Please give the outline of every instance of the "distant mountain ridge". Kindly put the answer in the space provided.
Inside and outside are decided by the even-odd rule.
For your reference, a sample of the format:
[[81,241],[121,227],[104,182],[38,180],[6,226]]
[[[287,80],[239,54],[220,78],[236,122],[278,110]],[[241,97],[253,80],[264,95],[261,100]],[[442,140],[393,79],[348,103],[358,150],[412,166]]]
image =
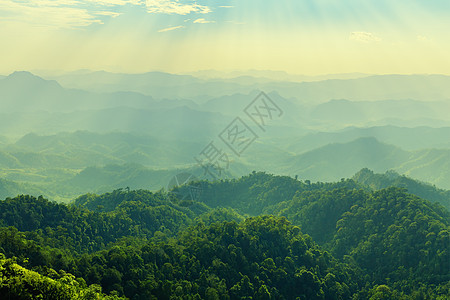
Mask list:
[[316,181],[321,180],[330,181],[351,176],[363,168],[368,168],[378,172],[384,172],[391,169],[422,181],[434,183],[441,188],[450,189],[450,149],[440,149],[411,151],[407,151],[395,146],[379,142],[375,137],[363,137],[349,142],[329,144],[304,153],[287,158],[279,172],[295,175],[305,179]]
[[450,148],[450,127],[435,128],[426,126],[414,127],[413,128],[388,125],[386,126],[362,127],[349,127],[342,130],[330,132],[315,132],[307,134],[294,140],[286,143],[286,148],[291,151],[298,151],[299,148],[303,151],[311,150],[331,143],[341,143],[348,142],[361,137],[374,137],[380,141],[389,144],[395,145],[406,150],[416,150],[430,148]]
[[[195,79],[191,76],[183,76],[161,73],[134,75],[100,73],[113,88],[107,88],[101,92],[64,88],[55,81],[45,80],[28,72],[16,72],[0,80],[0,134],[23,135],[33,130],[39,133],[55,133],[59,131],[87,130],[94,131],[121,131],[142,132],[152,130],[159,131],[163,128],[182,132],[185,125],[191,125],[203,119],[208,121],[191,130],[199,132],[220,122],[224,126],[233,118],[243,113],[244,108],[252,102],[262,89],[280,106],[284,113],[276,125],[315,131],[342,129],[351,126],[360,127],[390,125],[405,127],[427,126],[434,127],[450,126],[450,120],[446,111],[450,111],[450,102],[434,96],[414,97],[414,92],[406,97],[393,93],[380,97],[354,97],[358,89],[372,96],[370,91],[361,90],[358,86],[360,79],[363,86],[367,84],[377,90],[375,95],[387,89],[382,84],[375,88],[378,76],[344,80],[331,80],[309,83],[295,83],[292,89],[293,93],[286,93],[284,85],[289,87],[292,83],[275,83],[281,86],[259,85],[240,85],[234,88],[221,89],[222,82]],[[430,79],[421,84],[416,82],[422,77],[418,76],[406,76],[380,77],[380,84],[392,79],[390,86],[399,86],[406,90],[406,86],[426,90],[437,87],[445,94],[447,87],[439,87],[446,84],[447,77],[437,76],[425,77]],[[139,83],[149,89],[148,93],[137,89],[133,90],[132,82]],[[178,126],[170,126],[168,120],[185,120],[184,124]],[[130,86],[128,90],[120,88],[122,77],[124,86]],[[144,76],[140,81],[133,81],[134,76]],[[187,81],[186,86],[176,86],[177,81],[182,84]],[[95,79],[86,81],[96,86]],[[395,80],[400,80],[404,84],[397,85]],[[325,97],[320,96],[325,92],[331,93]],[[184,89],[195,91],[197,96]],[[227,115],[226,119],[217,114]],[[170,95],[173,91],[180,95]],[[75,76],[87,76],[85,73]],[[156,79],[144,79],[149,76]],[[205,89],[202,84],[208,85]]]
[[201,79],[225,79],[234,80],[243,77],[259,79],[266,81],[279,81],[300,82],[305,81],[309,82],[314,81],[319,81],[331,79],[353,79],[365,77],[373,75],[374,74],[358,73],[325,74],[323,75],[308,75],[290,74],[284,71],[262,70],[251,70],[233,71],[225,72],[227,71],[207,70],[202,70],[198,71],[185,73]]
[[[5,179],[17,182],[44,183],[47,179],[60,177],[60,181],[68,180],[88,167],[104,168],[111,165],[123,166],[134,163],[153,169],[185,167],[195,164],[194,157],[212,141],[223,151],[231,151],[230,146],[218,136],[238,117],[257,133],[258,138],[241,157],[231,157],[234,176],[253,170],[262,170],[295,176],[309,180],[336,180],[351,176],[364,167],[380,173],[392,169],[398,172],[444,188],[450,188],[450,101],[445,100],[450,89],[450,76],[436,75],[380,75],[306,82],[270,81],[250,74],[224,79],[219,78],[209,79],[158,72],[139,74],[119,74],[86,71],[44,79],[28,72],[16,72],[0,79],[0,134],[7,138],[0,138],[0,162]],[[259,128],[245,111],[262,89],[283,112],[281,118],[269,120],[264,128]],[[67,87],[72,82],[83,88],[90,87],[85,90]],[[23,136],[16,144],[10,143],[19,136]],[[66,80],[64,84],[58,84],[59,80]]]
[[[120,74],[104,72],[94,72],[76,75],[64,75],[52,77],[67,87],[72,87],[103,92],[110,91],[133,91],[161,98],[174,98],[183,97],[203,99],[205,95],[216,97],[234,93],[248,93],[256,88],[267,91],[277,91],[284,97],[293,97],[310,102],[324,102],[332,99],[367,100],[408,99],[415,99],[425,101],[450,99],[450,76],[442,75],[385,75],[351,76],[346,79],[333,79],[311,82],[292,82],[286,77],[281,80],[261,81],[259,76],[251,73],[241,80],[219,79],[221,78],[200,79],[190,75],[182,75],[153,72],[138,74]],[[157,87],[171,88],[164,91]],[[245,74],[237,73],[235,77],[243,76]],[[256,79],[249,80],[252,76]]]
[[[0,149],[0,165],[5,179],[17,182],[25,182],[48,189],[49,184],[60,193],[64,193],[64,187],[73,194],[74,188],[78,193],[88,191],[102,191],[123,186],[156,189],[166,186],[170,176],[175,176],[177,168],[185,170],[197,165],[194,157],[208,144],[208,139],[188,140],[168,137],[164,139],[157,137],[116,132],[103,134],[84,131],[52,135],[27,134],[14,144],[8,144]],[[262,139],[257,141],[239,158],[230,156],[229,176],[240,176],[253,170],[266,171],[298,177],[303,180],[318,181],[333,181],[352,176],[363,168],[370,168],[379,174],[393,169],[402,174],[449,190],[450,149],[407,150],[381,141],[373,137],[350,139],[354,135],[348,135],[349,141],[336,142],[317,147],[305,152],[300,142],[297,149],[291,147],[288,151],[276,143]],[[197,164],[199,179],[204,172]],[[320,145],[323,140],[310,140]],[[154,186],[147,186],[151,182],[159,184]],[[400,134],[404,130],[416,131],[410,129],[399,129]],[[306,135],[305,139],[314,137]]]
[[[179,98],[204,99],[238,93],[247,94],[253,90],[277,91],[284,97],[294,97],[310,103],[325,102],[334,99],[348,99],[354,101],[373,101],[393,99],[414,99],[422,101],[438,101],[450,99],[450,76],[442,75],[375,75],[344,79],[331,79],[312,82],[262,81],[255,76],[251,81],[252,76],[231,81],[227,79],[200,79],[190,75],[181,75],[158,72],[152,72],[140,74],[126,74],[110,73],[102,71],[78,74],[69,74],[50,77],[45,77],[57,81],[67,88],[89,91],[99,93],[130,92],[143,94],[157,98]],[[0,81],[16,78],[18,74],[14,73]]]
[[0,199],[4,199],[8,197],[14,197],[23,194],[42,195],[44,194],[49,196],[53,196],[55,194],[50,193],[46,190],[32,184],[24,183],[19,183],[12,181],[7,180],[0,178]]
[[436,187],[403,175],[391,170],[386,172],[383,174],[378,174],[366,168],[360,171],[353,176],[352,179],[361,184],[368,186],[374,190],[378,190],[390,187],[395,187],[406,188],[408,192],[424,199],[434,202],[438,202],[449,210],[450,210],[450,190],[437,189]]
[[302,178],[307,178],[313,180],[323,180],[327,181],[336,179],[338,177],[349,177],[344,174],[353,174],[360,170],[360,166],[365,166],[371,169],[382,171],[388,169],[397,164],[401,164],[409,159],[410,153],[394,146],[381,143],[376,139],[371,136],[366,138],[359,138],[348,143],[340,143],[330,144],[308,152],[295,156],[286,163],[291,166],[290,171],[298,175]]
[[201,150],[202,144],[197,141],[166,139],[157,138],[149,135],[137,135],[118,132],[103,134],[81,131],[71,133],[61,133],[54,135],[43,136],[31,133],[26,135],[13,144],[4,149],[3,160],[5,166],[12,166],[13,163],[26,165],[26,160],[20,158],[25,158],[27,154],[39,157],[59,157],[59,160],[48,161],[43,159],[38,159],[29,162],[35,167],[49,167],[60,162],[62,167],[79,168],[96,163],[100,165],[115,163],[137,163],[162,167],[170,165],[184,164],[191,158],[190,153]]

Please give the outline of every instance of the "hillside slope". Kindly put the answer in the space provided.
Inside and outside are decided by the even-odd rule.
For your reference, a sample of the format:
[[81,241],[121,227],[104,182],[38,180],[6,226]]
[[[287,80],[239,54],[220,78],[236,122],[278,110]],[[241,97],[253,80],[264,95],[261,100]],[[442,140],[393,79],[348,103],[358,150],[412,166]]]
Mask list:
[[[301,182],[292,178],[255,172],[239,179],[191,183],[202,190],[197,201],[178,199],[177,188],[169,193],[159,192],[117,190],[103,195],[87,194],[77,199],[74,205],[57,204],[44,199],[25,196],[0,201],[0,251],[10,257],[14,256],[26,267],[42,272],[50,268],[71,273],[91,284],[100,284],[107,293],[115,291],[130,298],[168,299],[174,296],[201,298],[233,298],[252,297],[266,299],[379,299],[380,295],[388,299],[447,299],[449,284],[449,250],[450,214],[444,207],[421,199],[397,187],[372,191],[366,186],[349,179],[334,183]],[[242,215],[261,215],[243,220]]]

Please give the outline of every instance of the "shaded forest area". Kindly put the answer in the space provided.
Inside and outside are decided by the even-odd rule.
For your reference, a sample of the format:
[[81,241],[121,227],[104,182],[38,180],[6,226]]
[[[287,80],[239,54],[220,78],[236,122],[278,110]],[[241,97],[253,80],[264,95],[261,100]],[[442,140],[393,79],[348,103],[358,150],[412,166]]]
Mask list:
[[151,192],[144,190],[117,190],[102,195],[85,194],[68,205],[24,195],[0,201],[0,294],[15,299],[117,299],[122,297],[130,299],[449,299],[450,275],[449,233],[450,213],[444,206],[448,200],[445,191],[424,187],[418,182],[407,182],[407,187],[383,186],[387,181],[366,169],[353,178],[333,183],[301,181],[288,177],[254,172],[239,179],[190,183],[203,191],[195,201],[177,198],[187,186],[168,191]]

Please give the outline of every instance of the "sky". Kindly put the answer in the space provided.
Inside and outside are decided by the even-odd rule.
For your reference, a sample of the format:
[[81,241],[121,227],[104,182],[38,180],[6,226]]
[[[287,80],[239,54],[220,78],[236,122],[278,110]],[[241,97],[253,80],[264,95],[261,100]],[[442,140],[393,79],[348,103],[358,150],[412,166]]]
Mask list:
[[17,70],[49,70],[72,71],[83,69],[131,73],[154,71],[181,73],[202,70],[279,70],[294,74],[312,75],[357,72],[379,74],[437,73],[450,75],[450,0],[208,0],[189,1],[179,0],[0,0],[0,74],[6,75]]

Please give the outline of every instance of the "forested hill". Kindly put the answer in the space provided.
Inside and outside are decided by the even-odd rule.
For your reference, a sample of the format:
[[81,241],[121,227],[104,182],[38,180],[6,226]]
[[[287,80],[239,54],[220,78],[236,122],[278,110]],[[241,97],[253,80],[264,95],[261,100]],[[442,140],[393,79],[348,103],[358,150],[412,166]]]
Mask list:
[[388,171],[383,174],[377,174],[368,169],[362,169],[361,171],[354,175],[353,179],[358,182],[371,188],[377,190],[393,186],[404,188],[408,189],[408,192],[416,195],[424,199],[439,203],[448,209],[450,209],[450,191],[437,188],[428,184],[418,181],[403,175],[401,175],[394,171]]
[[384,174],[376,174],[372,171],[368,169],[363,169],[355,174],[352,179],[343,179],[338,182],[317,182],[313,183],[309,180],[300,181],[287,176],[275,176],[261,172],[256,172],[240,178],[213,183],[207,182],[202,182],[197,184],[202,191],[201,196],[201,201],[212,207],[231,207],[238,210],[244,214],[257,215],[263,213],[273,213],[275,205],[280,202],[292,199],[294,195],[304,191],[316,191],[333,190],[338,188],[355,189],[362,189],[367,191],[371,191],[391,187],[405,188],[408,193],[413,194],[423,199],[438,203],[448,209],[450,208],[450,191],[436,188],[437,187],[398,174],[393,171],[389,171]]
[[[239,179],[211,182],[199,182],[167,192],[159,192],[118,190],[102,195],[89,194],[76,199],[72,205],[58,204],[39,197],[21,196],[0,202],[0,250],[7,258],[0,257],[0,295],[12,295],[18,299],[30,299],[46,290],[53,291],[58,284],[61,294],[90,295],[78,299],[94,299],[101,297],[123,296],[132,299],[448,299],[450,287],[450,256],[449,249],[450,213],[444,206],[421,199],[403,188],[389,187],[374,191],[366,185],[350,179],[334,183],[319,183],[303,182],[292,178],[255,172]],[[179,198],[184,189],[193,187],[201,191],[196,201]],[[64,299],[57,295],[48,299]]]

